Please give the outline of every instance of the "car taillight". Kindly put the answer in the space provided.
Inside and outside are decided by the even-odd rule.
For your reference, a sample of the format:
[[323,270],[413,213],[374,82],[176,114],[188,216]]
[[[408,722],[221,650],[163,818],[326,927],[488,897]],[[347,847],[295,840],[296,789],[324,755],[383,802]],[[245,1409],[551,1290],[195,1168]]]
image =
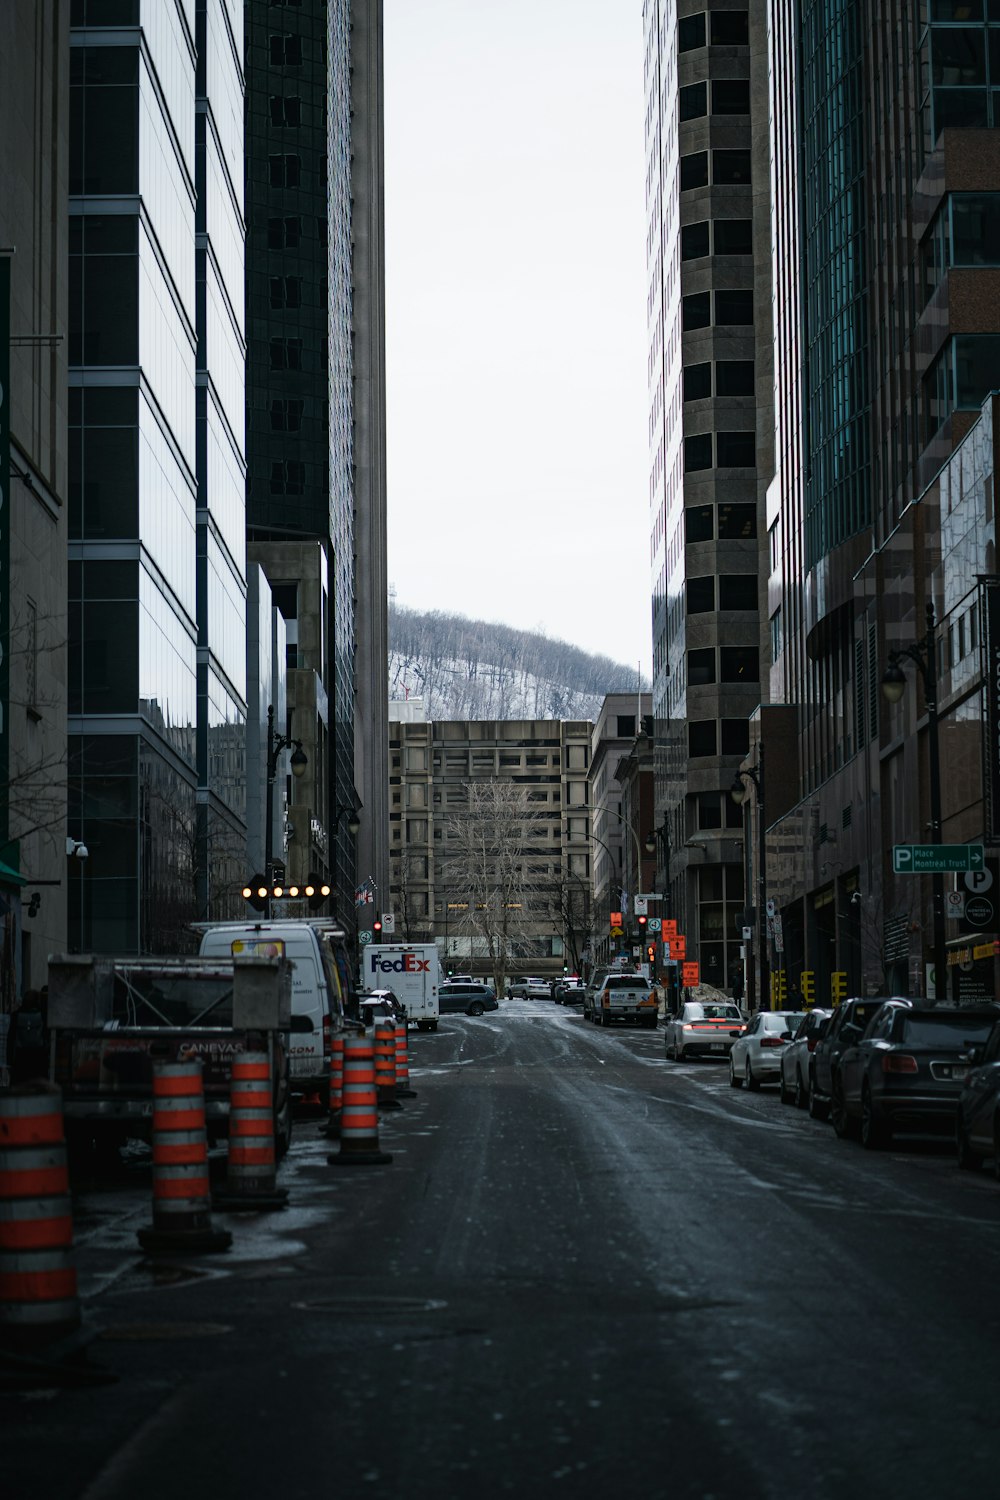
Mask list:
[[774,1036],[765,1036],[761,1038],[760,1044],[761,1048],[770,1047],[781,1047],[785,1045],[785,1038]]
[[910,1055],[884,1054],[881,1059],[881,1066],[883,1073],[895,1073],[914,1074],[919,1071],[916,1058]]
[[812,1037],[814,1038],[807,1038],[807,1049],[810,1054],[815,1050],[817,1044],[818,1038]]

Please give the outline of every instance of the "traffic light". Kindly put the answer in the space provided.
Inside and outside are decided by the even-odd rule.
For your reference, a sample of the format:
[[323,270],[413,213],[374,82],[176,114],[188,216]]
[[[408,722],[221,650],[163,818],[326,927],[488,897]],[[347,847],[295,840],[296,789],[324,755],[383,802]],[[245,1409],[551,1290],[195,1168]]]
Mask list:
[[653,965],[655,961],[655,957],[656,951],[655,944],[649,944],[646,949],[647,958],[649,963]]
[[383,925],[381,919],[375,918],[372,924],[372,937],[373,943],[379,943],[382,937]]
[[637,915],[637,922],[640,932],[640,938],[644,935],[648,920],[646,915]]
[[563,971],[564,975],[569,973],[568,972],[568,964],[564,963],[563,966]]
[[259,874],[254,874],[250,881],[242,887],[242,897],[257,910],[263,912],[267,911],[270,892],[265,877]]
[[310,872],[300,892],[306,896],[310,910],[317,910],[322,907],[332,893],[330,884],[314,872]]

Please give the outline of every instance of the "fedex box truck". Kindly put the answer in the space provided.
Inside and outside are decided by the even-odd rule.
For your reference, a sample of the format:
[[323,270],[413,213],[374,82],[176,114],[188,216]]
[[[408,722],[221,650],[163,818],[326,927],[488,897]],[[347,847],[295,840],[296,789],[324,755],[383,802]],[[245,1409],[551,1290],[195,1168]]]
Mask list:
[[440,983],[440,966],[436,944],[393,943],[368,945],[363,949],[362,968],[362,988],[368,990],[391,989],[406,1009],[408,1022],[415,1022],[420,1030],[437,1030],[439,1014],[438,988]]

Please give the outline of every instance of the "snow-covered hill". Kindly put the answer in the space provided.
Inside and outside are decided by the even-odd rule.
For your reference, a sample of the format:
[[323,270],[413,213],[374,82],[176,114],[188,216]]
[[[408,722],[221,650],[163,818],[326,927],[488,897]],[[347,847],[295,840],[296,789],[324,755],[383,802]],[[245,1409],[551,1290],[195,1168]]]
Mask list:
[[422,697],[428,720],[547,719],[596,720],[604,695],[638,690],[637,671],[544,635],[439,612],[419,612],[396,607],[389,610],[389,698]]

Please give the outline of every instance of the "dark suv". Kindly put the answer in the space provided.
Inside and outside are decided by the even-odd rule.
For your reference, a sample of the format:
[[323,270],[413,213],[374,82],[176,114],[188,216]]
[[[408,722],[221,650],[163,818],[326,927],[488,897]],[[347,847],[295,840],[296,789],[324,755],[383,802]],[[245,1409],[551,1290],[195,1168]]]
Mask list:
[[844,1000],[834,1012],[824,1035],[817,1043],[810,1059],[809,1070],[809,1114],[814,1118],[824,1120],[829,1117],[831,1101],[841,1057],[845,1049],[858,1043],[872,1019],[885,1003],[887,996],[868,998],[852,998]]
[[498,1002],[492,989],[480,982],[453,982],[443,982],[438,989],[439,1011],[441,1015],[463,1013],[472,1016],[481,1016],[485,1012],[499,1009]]

